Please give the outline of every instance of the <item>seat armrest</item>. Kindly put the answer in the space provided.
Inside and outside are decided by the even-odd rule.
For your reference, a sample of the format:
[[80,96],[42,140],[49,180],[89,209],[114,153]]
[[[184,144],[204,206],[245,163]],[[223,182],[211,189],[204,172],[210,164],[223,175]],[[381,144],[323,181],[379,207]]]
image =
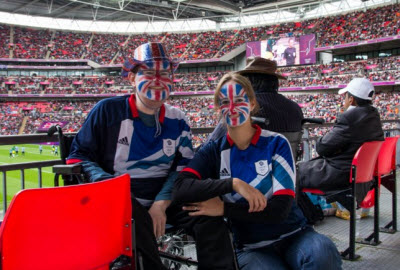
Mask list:
[[81,174],[82,172],[82,168],[81,164],[77,163],[76,164],[62,165],[54,165],[53,168],[53,173],[64,175]]

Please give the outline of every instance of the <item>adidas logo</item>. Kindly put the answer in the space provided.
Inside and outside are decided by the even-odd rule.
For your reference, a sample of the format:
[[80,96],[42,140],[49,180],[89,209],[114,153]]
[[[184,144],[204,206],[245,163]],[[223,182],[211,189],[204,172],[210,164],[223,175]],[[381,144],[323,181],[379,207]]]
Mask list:
[[230,176],[230,174],[226,168],[222,169],[220,172],[220,176]]
[[119,138],[118,143],[121,144],[129,146],[128,138],[126,137],[120,139]]

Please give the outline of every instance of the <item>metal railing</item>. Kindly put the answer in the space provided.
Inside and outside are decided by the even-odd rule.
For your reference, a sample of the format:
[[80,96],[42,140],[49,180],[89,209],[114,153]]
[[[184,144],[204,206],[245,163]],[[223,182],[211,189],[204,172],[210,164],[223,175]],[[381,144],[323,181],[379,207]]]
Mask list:
[[[38,187],[42,188],[42,167],[50,167],[58,164],[62,164],[62,160],[51,160],[49,161],[42,161],[22,163],[8,164],[0,165],[0,171],[2,172],[3,210],[5,212],[7,208],[7,177],[6,172],[20,170],[21,190],[25,188],[25,169],[38,169]],[[50,137],[46,134],[33,134],[29,135],[22,135],[0,136],[0,145],[7,145],[30,144],[49,142],[57,142],[58,138],[57,133]],[[334,124],[325,124],[321,125],[311,124],[304,124],[303,145],[303,156],[302,160],[309,160],[314,156],[316,140],[320,137],[315,137],[309,136],[308,129],[315,127],[329,127]],[[400,135],[400,120],[386,120],[381,123],[396,123],[398,126],[394,129],[385,130],[385,136],[388,137]],[[210,133],[214,130],[213,126],[208,128],[193,128],[192,130],[193,134],[199,134]],[[68,133],[64,135],[74,135],[77,133]]]
[[[2,183],[3,211],[5,212],[7,209],[7,171],[13,171],[20,170],[21,190],[25,188],[25,169],[38,169],[38,187],[41,188],[42,186],[42,167],[50,167],[57,164],[62,164],[61,160],[51,160],[49,161],[43,161],[20,163],[10,164],[6,164],[0,165],[0,170],[2,173]],[[8,145],[27,144],[31,144],[49,142],[58,142],[58,137],[56,134],[52,136],[47,136],[47,134],[31,134],[29,135],[20,135],[0,136],[0,145]]]

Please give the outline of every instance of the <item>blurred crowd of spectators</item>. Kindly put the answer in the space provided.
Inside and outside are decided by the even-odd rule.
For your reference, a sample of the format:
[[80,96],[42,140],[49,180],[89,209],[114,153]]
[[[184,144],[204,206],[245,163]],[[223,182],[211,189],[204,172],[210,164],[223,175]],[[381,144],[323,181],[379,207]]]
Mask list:
[[[390,57],[339,63],[334,63],[322,65],[313,65],[279,68],[278,72],[287,77],[287,80],[281,80],[280,87],[297,87],[318,86],[347,84],[352,78],[365,76],[372,81],[400,81],[400,55]],[[87,77],[23,77],[25,76],[17,77],[0,77],[0,89],[1,93],[7,93],[7,88],[5,82],[12,82],[16,83],[7,87],[13,94],[73,94],[90,94],[111,93],[116,94],[129,92],[132,88],[128,80],[123,79],[121,76],[107,76],[99,77],[95,76]],[[215,72],[183,73],[174,74],[174,91],[179,92],[184,92],[213,91],[221,77],[228,71],[219,71]]]
[[[62,129],[68,132],[75,132],[79,130],[89,112],[98,101],[77,101],[73,102],[59,101],[50,102],[8,102],[0,104],[0,121],[3,123],[0,135],[13,135],[17,134],[22,124],[24,117],[28,117],[23,132],[24,134],[35,133],[42,123],[49,121],[66,121],[69,123]],[[323,118],[326,123],[333,123],[336,119],[337,115],[342,111],[342,106],[343,102],[342,97],[335,93],[298,94],[294,95],[288,95],[286,96],[300,105],[306,118]],[[172,106],[179,108],[184,111],[191,127],[193,128],[204,127],[215,127],[219,120],[218,115],[214,110],[213,99],[210,95],[206,97],[182,97],[184,98],[173,97],[167,102]],[[400,100],[400,93],[394,92],[381,92],[376,94],[373,101],[373,105],[378,108],[382,120],[395,120],[399,119]],[[309,136],[323,136],[331,127],[314,128],[309,129]],[[193,134],[193,141],[194,147],[198,146],[207,138],[208,134]],[[384,123],[384,129],[388,129],[399,128],[396,123]]]
[[347,43],[362,40],[366,40],[395,35],[399,34],[400,26],[400,4],[394,4],[366,10],[298,22],[287,22],[280,24],[247,28],[236,30],[212,31],[197,33],[165,33],[154,35],[142,34],[128,35],[86,33],[78,33],[50,30],[39,30],[28,28],[14,27],[14,41],[10,46],[10,26],[0,25],[0,57],[9,57],[9,45],[13,51],[13,58],[47,58],[47,52],[50,59],[89,59],[101,64],[115,64],[122,63],[126,57],[131,56],[134,48],[143,43],[150,41],[164,42],[167,46],[170,53],[173,57],[184,59],[206,59],[220,57],[246,42],[285,36],[296,36],[313,33],[317,35],[317,47]]
[[348,43],[359,40],[368,40],[387,36],[398,35],[400,28],[400,5],[389,5],[365,11],[359,11],[337,16],[329,17],[320,20],[317,33],[317,46],[320,47]]

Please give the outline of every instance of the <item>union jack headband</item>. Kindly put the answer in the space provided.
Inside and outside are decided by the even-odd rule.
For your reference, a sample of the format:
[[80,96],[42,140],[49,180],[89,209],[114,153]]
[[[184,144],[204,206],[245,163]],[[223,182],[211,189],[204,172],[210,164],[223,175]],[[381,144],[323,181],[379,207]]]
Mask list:
[[169,66],[174,73],[178,67],[179,63],[169,57],[167,52],[162,43],[152,42],[148,42],[150,43],[143,44],[136,48],[134,52],[134,57],[126,59],[122,68],[121,73],[122,77],[127,77],[129,73],[137,66],[145,65],[151,68],[154,61],[163,61],[162,66],[167,69]]

